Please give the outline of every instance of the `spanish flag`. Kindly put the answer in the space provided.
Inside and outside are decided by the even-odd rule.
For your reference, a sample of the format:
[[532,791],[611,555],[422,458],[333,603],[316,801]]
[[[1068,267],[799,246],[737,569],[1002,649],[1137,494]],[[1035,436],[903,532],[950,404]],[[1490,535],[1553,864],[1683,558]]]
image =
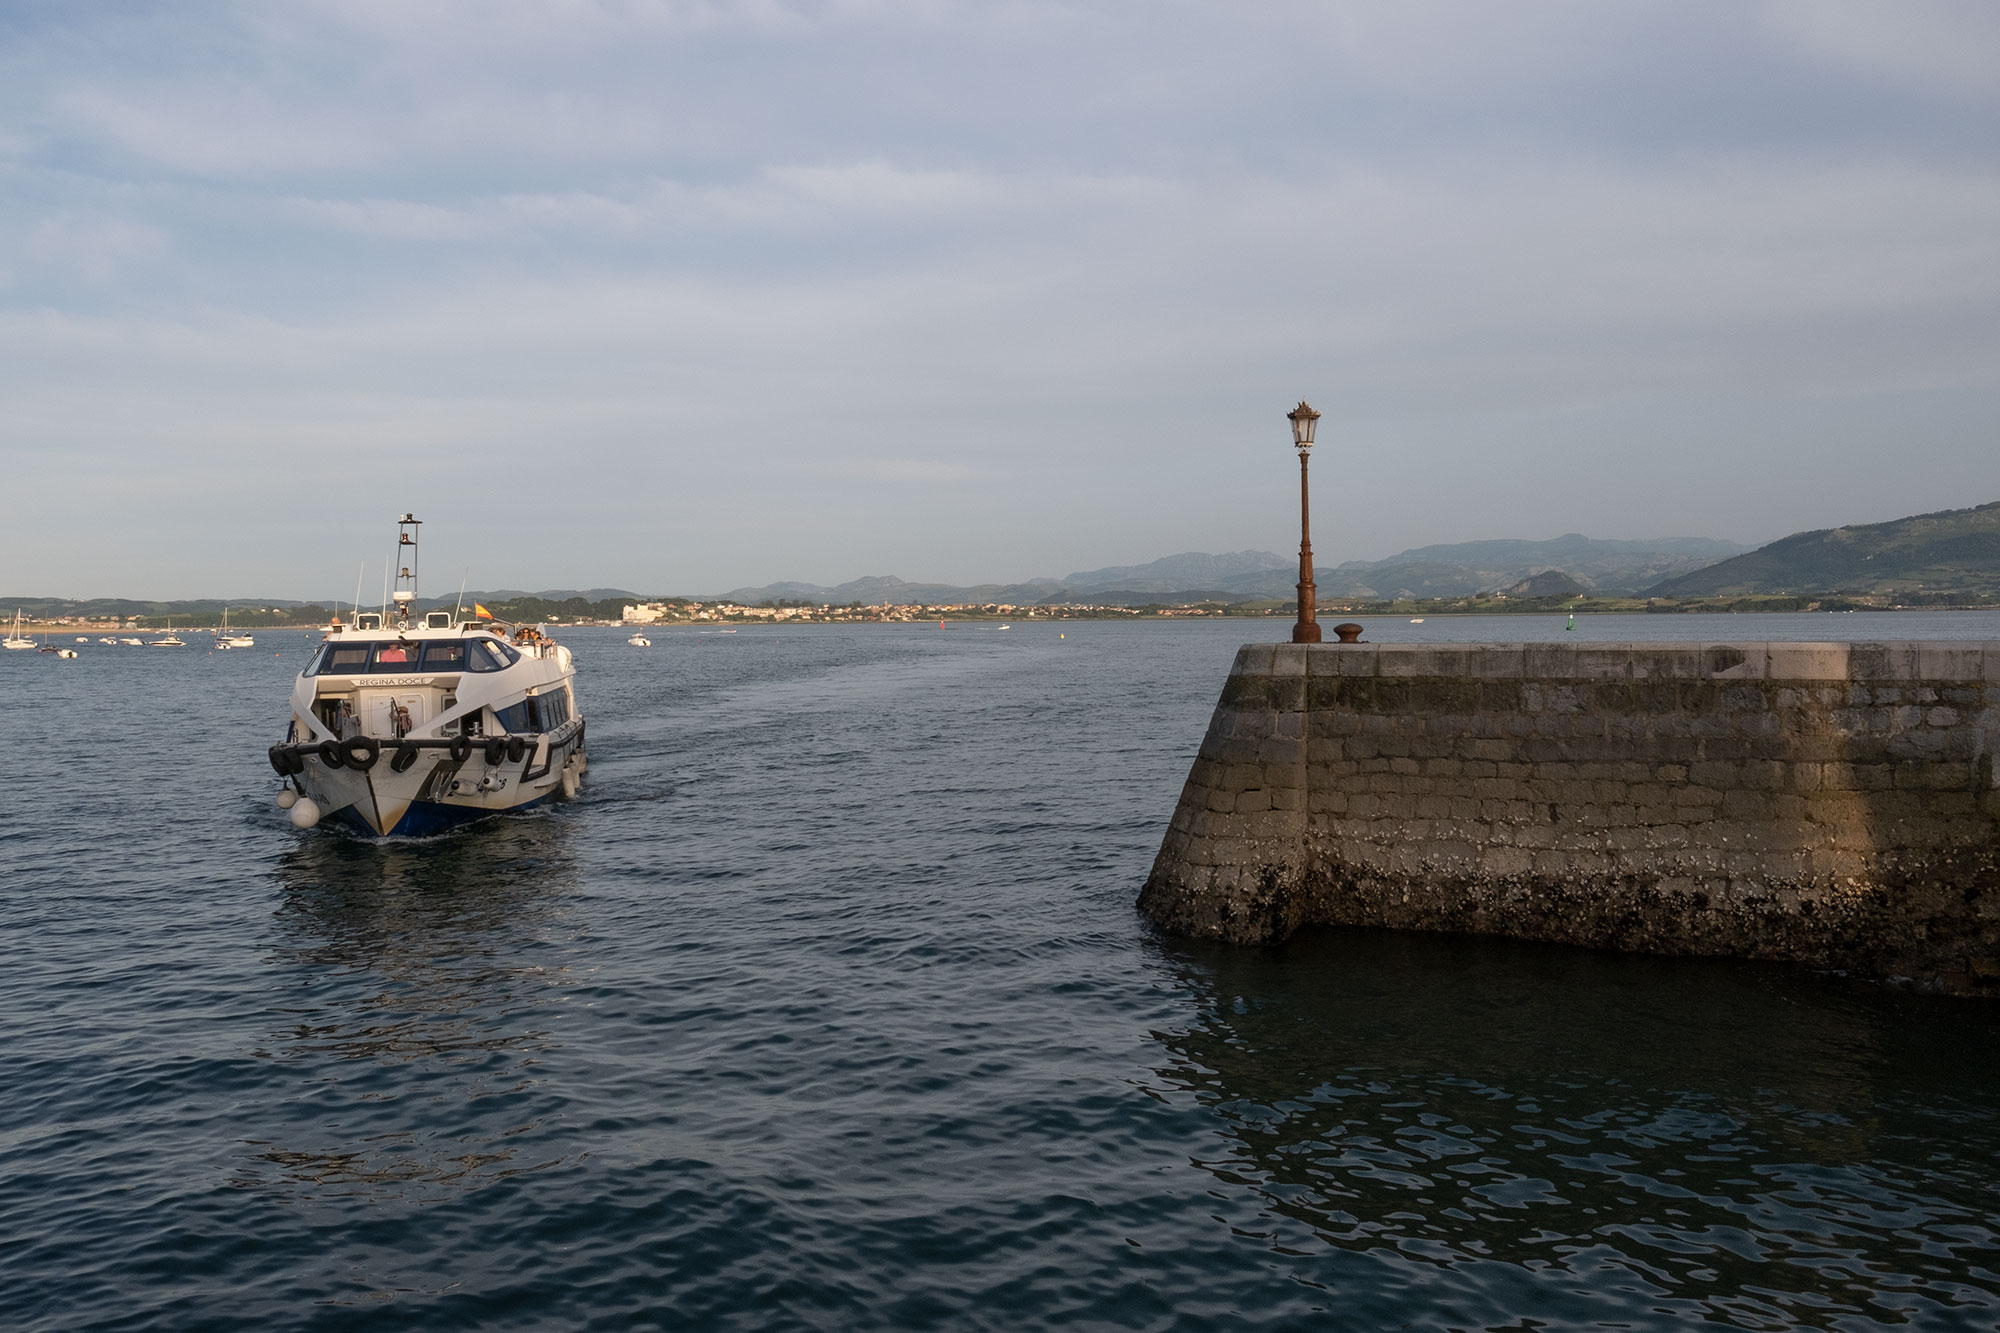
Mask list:
[[481,604],[476,602],[473,609],[475,617],[482,619],[493,619],[492,613]]

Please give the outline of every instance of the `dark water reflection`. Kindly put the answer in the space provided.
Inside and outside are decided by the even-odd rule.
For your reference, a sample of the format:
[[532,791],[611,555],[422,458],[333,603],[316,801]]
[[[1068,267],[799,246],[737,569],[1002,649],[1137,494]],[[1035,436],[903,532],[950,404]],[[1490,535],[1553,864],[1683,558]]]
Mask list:
[[1423,1274],[1440,1325],[1499,1328],[1525,1310],[1543,1324],[1666,1326],[1705,1319],[1742,1328],[2000,1325],[2000,1209],[1995,1020],[1983,1006],[1943,1004],[1781,970],[1701,962],[1643,960],[1493,941],[1325,931],[1268,954],[1175,951],[1176,975],[1202,1002],[1201,1022],[1162,1035],[1164,1084],[1193,1095],[1225,1124],[1221,1150],[1199,1163],[1229,1190],[1252,1189],[1265,1203],[1268,1243],[1314,1275],[1316,1248],[1387,1256]]
[[576,885],[573,819],[556,810],[418,843],[386,844],[337,835],[303,840],[278,861],[277,936],[266,963],[299,979],[270,1014],[279,1024],[253,1055],[301,1071],[300,1099],[279,1118],[281,1137],[245,1140],[252,1153],[231,1182],[242,1188],[306,1188],[331,1195],[410,1197],[456,1189],[556,1162],[522,1157],[515,1146],[545,1115],[538,1058],[551,1039],[539,1011],[562,1000],[573,979],[559,954]]

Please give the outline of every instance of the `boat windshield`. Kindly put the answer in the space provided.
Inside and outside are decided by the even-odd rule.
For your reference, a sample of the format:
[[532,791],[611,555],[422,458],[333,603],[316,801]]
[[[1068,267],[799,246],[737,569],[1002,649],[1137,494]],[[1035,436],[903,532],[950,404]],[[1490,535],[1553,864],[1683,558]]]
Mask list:
[[460,640],[427,642],[424,646],[422,666],[425,671],[463,671],[466,665],[466,644]]
[[[307,671],[307,675],[404,674],[420,671],[464,671],[467,667],[467,649],[462,641],[434,641],[423,643],[390,640],[386,641],[337,641],[326,644],[320,656]],[[489,670],[497,668],[474,665],[473,670]]]
[[509,646],[492,639],[479,638],[471,641],[468,666],[472,672],[489,672],[501,670],[519,660],[519,654]]

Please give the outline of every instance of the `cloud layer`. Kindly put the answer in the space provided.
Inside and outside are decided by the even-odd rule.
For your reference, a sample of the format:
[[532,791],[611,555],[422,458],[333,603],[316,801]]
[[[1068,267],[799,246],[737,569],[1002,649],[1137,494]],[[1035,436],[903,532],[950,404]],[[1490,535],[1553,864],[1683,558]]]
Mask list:
[[396,511],[425,511],[440,558],[489,585],[692,589],[879,573],[967,582],[1294,541],[1284,409],[1305,394],[1327,414],[1315,463],[1323,558],[1374,558],[1408,545],[1491,536],[1700,534],[1761,541],[1797,529],[1995,499],[2000,361],[2000,26],[1987,5],[1813,3],[1200,5],[1171,3],[354,3],[47,10],[0,24],[0,455],[19,505],[0,541],[0,591],[79,595],[322,594],[375,547]]

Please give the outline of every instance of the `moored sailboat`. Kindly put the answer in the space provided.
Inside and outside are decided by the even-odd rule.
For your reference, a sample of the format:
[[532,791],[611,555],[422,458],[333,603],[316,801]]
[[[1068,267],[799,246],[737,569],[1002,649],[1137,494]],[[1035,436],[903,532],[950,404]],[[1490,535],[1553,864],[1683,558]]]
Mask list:
[[217,649],[235,649],[255,646],[254,636],[244,633],[231,634],[228,623],[228,609],[225,604],[222,611],[221,625],[217,634],[216,645]]

